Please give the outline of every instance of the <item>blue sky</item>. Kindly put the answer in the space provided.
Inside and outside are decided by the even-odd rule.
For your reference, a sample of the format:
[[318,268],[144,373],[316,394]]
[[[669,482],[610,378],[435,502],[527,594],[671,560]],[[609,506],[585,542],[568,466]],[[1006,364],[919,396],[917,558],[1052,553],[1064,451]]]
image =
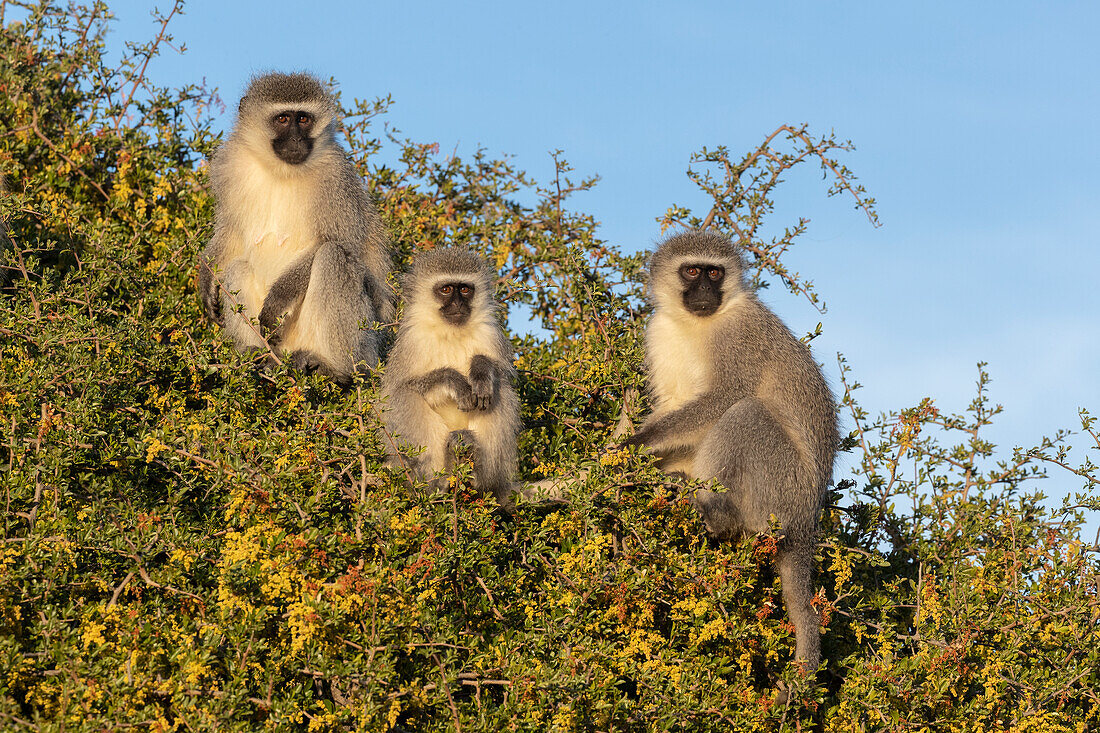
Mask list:
[[[989,361],[993,399],[1007,408],[990,436],[1002,446],[1029,445],[1060,427],[1076,427],[1078,406],[1100,411],[1100,245],[1097,118],[1100,114],[1100,5],[1093,3],[956,3],[508,2],[294,3],[193,1],[170,27],[188,53],[165,55],[149,68],[157,82],[175,85],[206,78],[232,109],[251,73],[300,67],[338,80],[346,99],[394,95],[389,120],[409,136],[466,154],[479,147],[514,155],[517,165],[544,181],[553,171],[548,151],[562,149],[579,174],[603,176],[595,191],[576,197],[573,205],[597,216],[604,238],[627,251],[650,247],[660,234],[655,220],[671,203],[705,206],[684,174],[690,154],[706,144],[747,151],[782,123],[800,123],[853,140],[858,149],[844,159],[876,199],[883,226],[875,230],[844,198],[827,199],[815,170],[795,175],[780,193],[774,226],[808,215],[811,229],[787,264],[813,278],[830,311],[822,317],[803,301],[775,287],[763,295],[800,335],[822,319],[826,333],[813,343],[836,388],[835,352],[843,351],[862,385],[862,402],[873,412],[910,406],[929,395],[946,411],[962,411],[973,395],[976,361]],[[151,2],[110,2],[118,21],[111,41],[145,40],[152,36]],[[1078,484],[1061,479],[1046,486],[1054,494]]]

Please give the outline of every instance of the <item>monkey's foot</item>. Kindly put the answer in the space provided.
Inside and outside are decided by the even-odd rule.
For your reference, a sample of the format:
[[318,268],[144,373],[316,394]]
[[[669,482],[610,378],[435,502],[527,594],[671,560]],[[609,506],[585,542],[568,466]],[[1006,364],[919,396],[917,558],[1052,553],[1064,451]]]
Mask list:
[[739,536],[743,530],[743,525],[739,513],[728,492],[718,493],[699,488],[696,492],[692,502],[709,536],[716,540],[730,540]]
[[776,686],[776,692],[772,703],[774,707],[786,707],[790,704],[793,692],[792,688],[782,681],[779,681]]
[[246,346],[241,349],[242,353],[256,366],[264,370],[269,370],[278,366],[279,362],[269,350],[259,346]]
[[473,433],[469,430],[457,430],[450,433],[448,438],[447,449],[452,454],[455,461],[476,461],[478,445],[477,440]]
[[314,352],[306,350],[300,350],[291,353],[289,359],[290,364],[295,368],[308,374],[317,373],[330,378],[341,386],[346,387],[352,383],[351,376],[333,368],[327,361]]

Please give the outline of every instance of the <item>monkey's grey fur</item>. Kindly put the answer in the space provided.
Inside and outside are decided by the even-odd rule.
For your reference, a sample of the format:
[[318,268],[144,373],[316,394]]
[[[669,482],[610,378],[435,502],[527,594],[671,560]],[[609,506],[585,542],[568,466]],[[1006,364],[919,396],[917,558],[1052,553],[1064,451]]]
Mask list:
[[[423,252],[415,258],[410,273],[403,278],[404,310],[381,384],[383,429],[379,431],[392,465],[408,464],[418,478],[425,479],[448,467],[453,448],[463,444],[473,448],[476,486],[482,491],[493,493],[503,508],[511,508],[512,479],[516,466],[516,441],[520,426],[518,398],[512,383],[515,375],[511,346],[502,329],[493,292],[495,278],[481,258],[470,250],[443,248]],[[466,283],[474,287],[467,320],[459,326],[447,321],[436,295],[438,288],[450,283]],[[408,460],[397,449],[399,443],[425,448],[420,455]]]
[[[224,326],[240,349],[263,347],[262,332],[273,347],[289,352],[292,364],[346,381],[355,372],[378,363],[377,335],[369,325],[374,321],[391,323],[394,317],[393,293],[386,279],[393,267],[388,236],[361,179],[335,138],[339,109],[333,96],[312,75],[274,73],[254,78],[240,102],[236,124],[209,164],[216,205],[215,233],[200,257],[200,291],[207,316]],[[289,115],[304,122],[300,135],[277,130],[277,117]],[[275,147],[286,140],[298,146],[293,161]]]
[[[717,479],[728,491],[698,490],[694,502],[710,535],[721,538],[768,531],[771,516],[779,522],[783,536],[776,559],[785,604],[796,632],[796,655],[811,673],[820,663],[819,617],[811,606],[814,557],[822,496],[831,479],[839,434],[832,395],[810,352],[745,284],[740,253],[728,239],[714,232],[690,231],[670,237],[657,248],[650,262],[648,293],[653,310],[646,332],[646,365],[653,412],[628,443],[646,445],[662,458],[662,469],[700,479]],[[688,308],[688,289],[681,268],[693,265],[724,267],[717,310],[710,315],[695,315]]]

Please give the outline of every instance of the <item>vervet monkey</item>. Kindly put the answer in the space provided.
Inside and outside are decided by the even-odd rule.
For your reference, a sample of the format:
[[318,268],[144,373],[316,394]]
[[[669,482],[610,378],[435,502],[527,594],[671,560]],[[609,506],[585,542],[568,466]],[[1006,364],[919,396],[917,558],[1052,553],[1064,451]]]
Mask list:
[[831,478],[838,441],[837,417],[831,392],[810,352],[746,285],[740,253],[726,237],[710,231],[690,231],[669,237],[655,251],[649,265],[648,296],[653,309],[646,331],[646,368],[653,412],[626,444],[644,445],[659,456],[662,469],[698,479],[717,479],[727,491],[697,490],[694,502],[710,535],[721,539],[768,531],[771,517],[779,523],[782,535],[776,560],[784,601],[796,635],[796,659],[805,661],[805,670],[814,671],[820,662],[819,616],[811,606],[814,557],[822,497]]
[[290,354],[291,364],[306,370],[315,370],[345,382],[358,370],[378,364],[377,335],[370,325],[374,321],[389,323],[394,319],[393,293],[386,279],[393,265],[387,233],[359,175],[336,139],[339,108],[334,97],[311,75],[272,73],[254,78],[240,102],[235,127],[209,163],[215,202],[215,234],[200,256],[200,289],[206,315],[223,326],[241,349],[262,348],[265,342]]
[[453,448],[463,444],[473,449],[476,487],[485,492],[491,492],[505,510],[511,508],[512,479],[516,469],[516,440],[520,428],[519,401],[512,382],[515,376],[511,345],[502,328],[494,295],[494,276],[477,253],[457,248],[441,248],[420,253],[413,261],[410,273],[403,279],[404,310],[382,380],[382,438],[393,466],[406,460],[396,448],[401,443],[425,449],[408,463],[418,478],[425,479],[448,467]]

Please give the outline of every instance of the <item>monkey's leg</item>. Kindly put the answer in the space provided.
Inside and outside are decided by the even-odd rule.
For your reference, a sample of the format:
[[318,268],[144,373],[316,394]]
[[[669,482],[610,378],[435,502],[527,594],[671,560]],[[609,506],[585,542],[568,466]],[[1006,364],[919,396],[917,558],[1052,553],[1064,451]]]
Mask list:
[[502,399],[496,408],[487,412],[476,411],[468,413],[470,430],[476,438],[479,448],[479,460],[476,464],[477,485],[480,490],[494,495],[504,510],[510,511],[513,506],[512,493],[518,490],[512,481],[516,468],[516,435],[518,431],[518,420],[514,417],[518,412],[518,405],[514,405],[515,394],[508,390],[501,393]]
[[[694,453],[688,455],[692,461],[689,475],[704,480],[715,478],[723,485],[725,491],[697,490],[693,502],[710,536],[726,540],[736,538],[747,530],[745,513],[747,500],[744,494],[752,489],[746,485],[745,468],[751,460],[747,454],[754,423],[759,422],[756,406],[745,399],[730,407],[704,436]],[[675,460],[675,453],[669,467],[681,467],[683,462]]]
[[[423,455],[422,476],[427,477],[442,471],[444,475],[432,477],[429,483],[433,490],[440,493],[445,493],[451,490],[450,480],[454,473],[457,461],[467,458],[473,462],[475,482],[481,458],[481,450],[476,438],[471,431],[464,429],[445,432],[442,438],[442,446],[438,448],[427,447]],[[439,438],[433,436],[434,445],[439,446]]]
[[305,369],[315,370],[341,380],[348,380],[357,368],[372,368],[378,363],[377,336],[368,326],[374,319],[374,312],[364,286],[364,269],[362,263],[339,243],[329,243],[320,246],[315,252],[307,288],[298,315],[292,327],[288,328],[281,344],[283,348],[292,352],[291,362]]
[[459,455],[467,455],[473,462],[475,478],[480,471],[480,466],[482,462],[482,453],[480,444],[472,431],[467,429],[453,431],[448,435],[445,459],[445,470],[449,473],[454,471],[456,459]]
[[717,539],[726,540],[734,539],[742,534],[744,524],[739,508],[739,504],[733,490],[717,492],[706,489],[698,489],[692,502],[709,535]]
[[259,317],[259,323],[266,333],[269,343],[274,347],[278,345],[286,330],[285,326],[276,329],[277,320],[285,316],[287,321],[293,322],[296,318],[301,304],[305,296],[310,279],[314,255],[311,251],[299,258],[274,282],[266,295]]
[[387,280],[394,267],[389,244],[384,233],[384,228],[379,224],[379,235],[366,250],[364,266],[366,271],[364,278],[364,287],[370,299],[375,319],[384,324],[390,324],[395,321],[396,315],[393,290]]
[[811,606],[813,561],[819,501],[813,473],[808,470],[797,446],[763,402],[754,397],[740,401],[727,410],[700,446],[695,469],[699,478],[714,476],[730,489],[726,493],[697,491],[697,504],[711,533],[725,538],[738,531],[767,532],[772,515],[778,520],[783,537],[776,561],[788,614],[796,632],[796,658],[806,660],[808,670],[815,669],[820,660],[819,619]]
[[[429,480],[436,473],[445,468],[448,438],[451,432],[442,418],[425,404],[425,400],[412,388],[407,387],[397,390],[389,397],[386,409],[388,426],[400,426],[397,433],[391,432],[392,427],[388,427],[381,437],[387,452],[387,464],[395,468],[407,468],[418,480]],[[423,449],[418,455],[408,456],[402,446],[419,447]]]
[[266,349],[260,335],[259,326],[254,320],[258,314],[263,295],[255,288],[256,277],[251,264],[246,258],[240,258],[232,262],[225,268],[222,279],[223,289],[220,295],[221,302],[220,313],[224,329],[234,341],[237,347],[242,351],[254,348]]
[[813,479],[807,476],[803,460],[796,446],[763,402],[755,398],[746,398],[732,405],[708,432],[698,448],[692,474],[701,479],[716,478],[730,490],[725,492],[745,532],[767,532],[772,514],[777,519],[785,533],[811,534],[816,526],[819,498]]

